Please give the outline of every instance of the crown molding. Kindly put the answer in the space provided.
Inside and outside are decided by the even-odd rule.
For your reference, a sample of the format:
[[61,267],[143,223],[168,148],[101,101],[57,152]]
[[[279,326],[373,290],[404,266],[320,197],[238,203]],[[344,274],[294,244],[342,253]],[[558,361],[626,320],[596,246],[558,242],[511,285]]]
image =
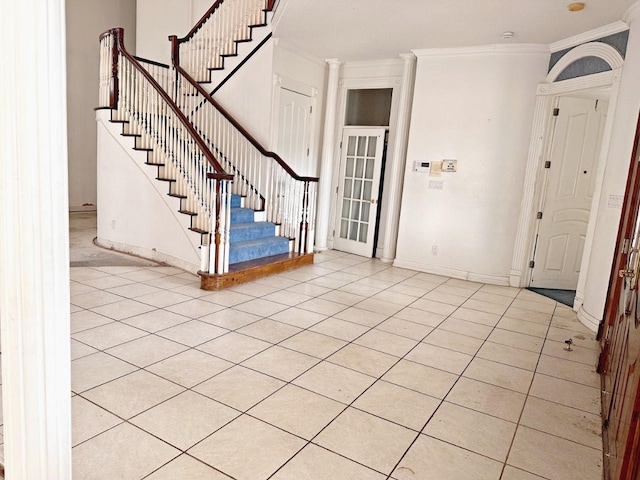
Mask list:
[[541,44],[523,44],[501,45],[494,44],[490,45],[467,47],[440,48],[430,49],[416,49],[411,51],[417,58],[432,57],[447,57],[494,54],[549,54],[549,46]]
[[[584,32],[550,44],[549,48],[551,53],[557,52],[599,39],[606,36],[615,34],[629,29],[629,25],[624,21],[619,21],[585,32]],[[633,8],[640,3],[639,2],[630,8]]]
[[640,1],[638,1],[628,8],[623,17],[624,22],[625,22],[629,25],[639,17],[640,13]]
[[323,67],[327,65],[324,59],[315,56],[303,51],[290,43],[286,41],[281,38],[274,38],[274,42],[277,47],[288,52],[298,56],[310,62],[318,65]]

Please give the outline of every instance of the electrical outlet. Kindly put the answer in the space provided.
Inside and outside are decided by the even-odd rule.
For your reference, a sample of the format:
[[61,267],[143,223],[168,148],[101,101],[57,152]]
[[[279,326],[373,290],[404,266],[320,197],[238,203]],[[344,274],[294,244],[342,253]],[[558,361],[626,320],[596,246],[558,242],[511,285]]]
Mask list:
[[433,245],[431,251],[431,252],[433,256],[437,256],[438,254],[438,247],[437,245]]

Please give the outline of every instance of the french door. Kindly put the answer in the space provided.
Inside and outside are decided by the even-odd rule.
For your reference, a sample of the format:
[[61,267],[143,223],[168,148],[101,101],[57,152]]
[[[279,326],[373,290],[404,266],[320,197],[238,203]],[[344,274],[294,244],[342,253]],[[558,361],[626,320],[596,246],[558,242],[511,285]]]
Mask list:
[[381,165],[384,146],[385,128],[346,128],[343,133],[341,153],[340,170],[334,239],[334,248],[346,252],[369,257],[373,257],[373,247],[378,208],[377,208],[381,169]]

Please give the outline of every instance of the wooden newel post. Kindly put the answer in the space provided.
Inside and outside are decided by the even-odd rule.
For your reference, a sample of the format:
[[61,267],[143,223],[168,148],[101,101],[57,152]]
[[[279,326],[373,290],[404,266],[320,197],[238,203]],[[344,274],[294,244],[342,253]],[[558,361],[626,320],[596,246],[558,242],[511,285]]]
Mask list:
[[110,83],[110,108],[117,108],[119,96],[119,45],[122,40],[123,28],[112,29],[111,33],[113,37],[112,50],[112,58],[111,65],[112,69]]

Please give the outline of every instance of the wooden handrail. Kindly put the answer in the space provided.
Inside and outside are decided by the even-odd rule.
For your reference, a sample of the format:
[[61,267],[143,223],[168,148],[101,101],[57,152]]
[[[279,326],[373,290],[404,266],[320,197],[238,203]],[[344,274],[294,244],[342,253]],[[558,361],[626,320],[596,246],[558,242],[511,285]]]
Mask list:
[[[183,43],[191,39],[200,29],[207,20],[213,13],[225,0],[216,0],[214,4],[210,7],[190,31],[183,37],[178,39],[178,43]],[[275,0],[269,0],[267,3],[266,11],[272,10],[275,4]]]
[[[141,75],[142,74],[171,109],[193,139],[203,153],[209,163],[216,172],[209,175],[209,178],[214,178],[218,180],[233,180],[234,176],[230,174],[226,173],[206,144],[186,117],[182,111],[146,70],[142,68],[137,59],[126,51],[124,44],[124,28],[113,28],[103,33],[100,37],[101,39],[108,35],[113,35],[115,39],[114,48],[130,61]],[[115,95],[116,102],[112,106],[117,106],[118,92],[116,88]],[[117,61],[114,69],[117,75]]]
[[292,178],[299,181],[318,182],[318,177],[307,177],[299,176],[277,153],[267,150],[227,111],[196,81],[185,70],[180,67],[179,48],[179,41],[177,36],[170,36],[169,39],[172,44],[172,62],[176,70],[191,83],[194,88],[203,96],[206,101],[210,103],[239,131],[263,156],[271,158],[277,162]]

